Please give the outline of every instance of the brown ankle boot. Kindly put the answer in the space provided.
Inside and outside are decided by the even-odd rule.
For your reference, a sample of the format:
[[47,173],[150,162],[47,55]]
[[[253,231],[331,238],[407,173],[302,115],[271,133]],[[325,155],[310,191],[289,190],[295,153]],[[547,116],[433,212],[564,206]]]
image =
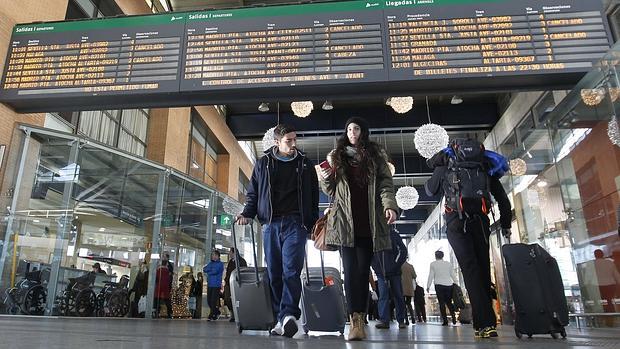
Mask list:
[[356,313],[351,314],[350,321],[350,325],[348,339],[350,341],[362,340],[366,338],[364,326],[365,326],[364,321],[364,313]]

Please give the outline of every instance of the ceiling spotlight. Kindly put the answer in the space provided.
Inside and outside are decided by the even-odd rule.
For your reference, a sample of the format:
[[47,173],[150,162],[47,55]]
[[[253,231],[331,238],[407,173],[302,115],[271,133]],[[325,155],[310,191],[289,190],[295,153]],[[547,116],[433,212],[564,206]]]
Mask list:
[[258,110],[262,112],[266,112],[270,110],[269,108],[269,104],[264,102],[263,102],[258,106]]
[[333,105],[331,101],[327,100],[326,100],[322,106],[322,109],[325,110],[331,110],[333,109]]
[[540,188],[543,188],[547,186],[548,184],[548,183],[545,179],[541,179],[537,182],[537,186]]
[[463,101],[462,97],[461,97],[458,95],[454,95],[451,100],[451,104],[456,105],[462,103]]

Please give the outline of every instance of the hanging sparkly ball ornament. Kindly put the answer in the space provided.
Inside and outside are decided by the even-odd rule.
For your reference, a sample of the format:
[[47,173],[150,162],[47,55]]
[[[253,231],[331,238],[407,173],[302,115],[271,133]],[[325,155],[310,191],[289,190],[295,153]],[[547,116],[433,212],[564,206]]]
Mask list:
[[419,198],[418,191],[414,187],[410,186],[403,186],[398,189],[396,193],[396,198],[397,204],[400,208],[404,210],[408,210],[413,208],[417,205]]
[[264,150],[266,150],[272,147],[276,144],[275,140],[275,136],[274,133],[275,127],[272,127],[266,131],[262,140],[263,151]]
[[525,161],[524,160],[520,158],[515,158],[517,159],[510,160],[509,165],[511,173],[515,176],[520,176],[525,175],[525,174],[527,170],[527,165]]
[[449,142],[449,137],[445,129],[439,125],[431,123],[422,126],[414,133],[414,143],[417,150],[424,158],[428,159],[446,147]]
[[241,208],[236,202],[231,199],[227,197],[225,197],[222,204],[224,212],[231,215],[236,215],[240,213],[241,212]]
[[296,101],[291,103],[291,108],[294,114],[295,115],[299,117],[303,118],[307,117],[311,113],[313,109],[313,105],[312,101]]
[[618,124],[618,120],[616,116],[613,116],[611,120],[609,121],[608,126],[608,136],[611,142],[615,145],[620,147],[620,129]]

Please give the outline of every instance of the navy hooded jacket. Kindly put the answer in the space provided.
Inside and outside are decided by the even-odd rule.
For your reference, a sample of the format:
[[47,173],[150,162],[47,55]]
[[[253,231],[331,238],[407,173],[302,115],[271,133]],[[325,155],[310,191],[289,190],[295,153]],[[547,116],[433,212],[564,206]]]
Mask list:
[[390,238],[392,246],[392,250],[386,250],[374,253],[371,265],[377,276],[383,278],[384,270],[387,277],[399,275],[401,274],[401,267],[407,259],[408,253],[407,249],[398,232],[392,228],[390,232]]
[[[273,174],[275,161],[279,161],[273,156],[273,147],[266,150],[264,156],[257,160],[253,171],[248,190],[246,204],[242,213],[242,216],[249,218],[257,217],[261,224],[267,224],[271,222],[273,205],[271,201],[272,195]],[[298,155],[295,160],[297,163],[297,176],[299,212],[301,213],[302,224],[310,232],[318,217],[319,191],[317,174],[312,161],[306,157],[304,153],[298,150]]]

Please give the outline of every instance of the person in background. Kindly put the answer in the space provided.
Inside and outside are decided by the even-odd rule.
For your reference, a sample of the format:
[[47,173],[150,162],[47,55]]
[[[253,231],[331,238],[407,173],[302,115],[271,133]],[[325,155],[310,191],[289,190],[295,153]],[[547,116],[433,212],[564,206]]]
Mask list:
[[430,266],[429,274],[426,291],[429,292],[431,284],[435,283],[435,288],[442,320],[442,326],[448,326],[448,321],[445,307],[447,306],[450,312],[452,323],[456,324],[455,310],[452,301],[453,290],[452,286],[455,282],[456,279],[454,275],[452,263],[443,260],[444,254],[442,251],[436,251],[435,256],[436,260],[431,263]]
[[[171,318],[172,314],[172,309],[170,295],[171,297],[171,275],[169,270],[167,266],[167,261],[162,259],[160,266],[156,269],[155,292],[155,306],[158,317],[164,317]],[[162,310],[162,305],[165,305],[166,309],[165,314]]]
[[104,271],[101,267],[100,263],[96,262],[98,263],[94,263],[92,267],[92,272],[96,274],[105,274],[107,275],[106,271]]
[[407,260],[407,250],[400,236],[396,230],[392,229],[390,234],[392,249],[379,252],[374,255],[372,261],[372,267],[378,279],[379,291],[379,314],[380,318],[375,327],[379,329],[387,329],[390,327],[392,302],[395,310],[395,316],[398,323],[398,327],[402,329],[406,327],[405,321],[406,317],[406,309],[404,301],[403,290],[401,282],[401,270],[402,264]]
[[290,125],[280,124],[274,128],[275,145],[265,151],[265,155],[256,162],[248,189],[247,200],[244,210],[237,218],[238,224],[248,224],[256,215],[263,226],[263,244],[272,294],[273,305],[277,323],[271,331],[271,335],[281,335],[291,338],[298,332],[297,320],[302,316],[299,304],[302,290],[301,273],[306,253],[305,249],[308,236],[318,218],[318,210],[319,196],[317,174],[312,161],[296,148],[297,136],[294,128]]
[[207,300],[210,311],[208,318],[210,320],[217,320],[220,314],[219,308],[220,290],[222,286],[222,278],[224,270],[224,266],[220,259],[220,251],[214,250],[211,255],[211,261],[203,268],[203,272],[207,275]]
[[[620,284],[620,275],[612,259],[605,258],[603,250],[597,248],[594,252],[595,259],[594,264],[596,272],[596,279],[598,282],[598,286],[601,300],[606,301],[603,307],[603,312],[610,313],[616,312],[614,301],[616,294],[616,289]],[[614,321],[607,321],[611,324]]]
[[203,284],[204,280],[202,271],[197,273],[196,281],[192,294],[196,299],[196,308],[193,312],[193,318],[196,319],[201,319],[202,317],[202,308]]
[[412,302],[415,292],[416,284],[415,280],[417,277],[414,267],[409,263],[406,260],[401,267],[401,280],[403,292],[404,300],[406,308],[405,319],[405,324],[409,326],[409,318],[411,319],[411,323],[414,324],[415,322],[415,314],[412,306]]
[[328,213],[326,239],[327,244],[340,247],[343,264],[346,301],[351,324],[349,329],[348,340],[364,340],[366,336],[364,319],[368,300],[368,287],[367,283],[373,253],[391,249],[389,224],[393,223],[398,215],[392,176],[387,163],[387,156],[379,144],[370,141],[368,125],[364,119],[353,117],[346,121],[344,134],[339,138],[335,149],[327,155],[330,166],[320,167],[321,187],[324,193],[333,198],[333,208]]
[[[229,260],[226,266],[226,271],[224,281],[224,302],[226,306],[230,311],[231,315],[229,322],[235,322],[234,313],[232,305],[231,290],[230,278],[233,272],[237,267],[236,259],[236,255],[234,247],[231,247],[228,254]],[[247,263],[245,259],[240,256],[239,267],[246,267]]]
[[416,315],[418,322],[422,322],[426,323],[425,297],[424,288],[416,283],[414,294],[414,307]]
[[139,266],[138,272],[137,274],[130,292],[130,294],[133,293],[133,300],[131,308],[130,317],[144,317],[144,312],[140,312],[139,305],[138,305],[141,297],[146,296],[148,287],[148,265],[146,261],[142,261]]

